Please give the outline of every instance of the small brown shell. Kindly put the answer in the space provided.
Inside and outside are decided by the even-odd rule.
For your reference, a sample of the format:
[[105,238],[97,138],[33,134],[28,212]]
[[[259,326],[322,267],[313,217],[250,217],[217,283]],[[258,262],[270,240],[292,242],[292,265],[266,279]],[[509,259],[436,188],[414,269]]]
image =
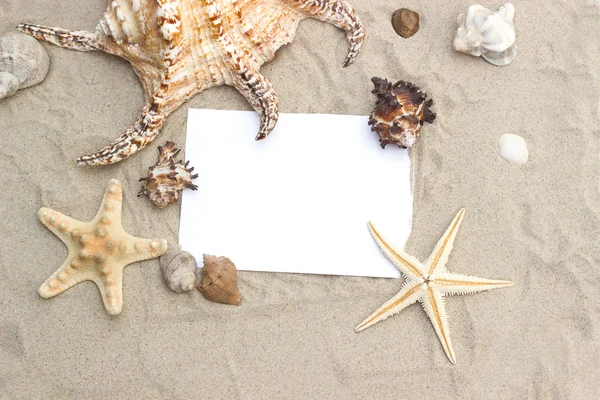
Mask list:
[[414,35],[419,29],[419,20],[420,18],[418,13],[414,11],[407,9],[402,8],[395,11],[392,16],[392,25],[396,33],[404,38],[408,38]]
[[195,287],[197,263],[193,255],[186,251],[181,250],[179,247],[172,248],[170,245],[168,249],[159,259],[159,262],[164,279],[172,291],[179,293],[192,290]]
[[225,257],[219,257],[203,254],[204,263],[204,267],[201,272],[201,278],[200,283],[196,286],[206,299],[212,301],[226,304],[237,305],[241,305],[241,294],[237,284],[237,271],[235,266],[232,261]]

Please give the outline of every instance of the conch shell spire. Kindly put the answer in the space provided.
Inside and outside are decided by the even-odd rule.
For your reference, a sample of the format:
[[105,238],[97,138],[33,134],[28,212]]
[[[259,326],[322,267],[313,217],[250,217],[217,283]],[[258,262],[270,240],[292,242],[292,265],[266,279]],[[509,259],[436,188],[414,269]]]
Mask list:
[[354,61],[364,39],[364,30],[354,10],[344,0],[111,0],[106,11],[93,32],[68,30],[22,23],[17,27],[23,32],[61,47],[83,51],[98,50],[124,58],[132,64],[144,88],[146,104],[135,122],[116,140],[96,153],[80,157],[77,163],[88,165],[105,165],[120,161],[142,149],[158,135],[166,117],[194,95],[214,86],[229,85],[237,89],[260,115],[261,119],[257,140],[265,138],[275,127],[279,111],[278,98],[269,81],[259,73],[260,66],[273,58],[277,49],[293,40],[298,23],[305,18],[313,18],[333,24],[345,31],[349,48],[344,67]]

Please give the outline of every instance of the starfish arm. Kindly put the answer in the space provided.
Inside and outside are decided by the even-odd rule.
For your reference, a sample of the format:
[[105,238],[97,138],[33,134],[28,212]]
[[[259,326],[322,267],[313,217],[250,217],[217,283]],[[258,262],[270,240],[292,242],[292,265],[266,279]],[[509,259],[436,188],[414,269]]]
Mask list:
[[449,335],[448,318],[446,312],[444,299],[442,294],[438,291],[430,287],[426,288],[426,295],[421,298],[421,303],[432,324],[448,358],[453,364],[457,363]]
[[[136,237],[129,234],[124,230],[121,223],[122,201],[122,185],[120,181],[116,179],[111,179],[108,184],[98,213],[94,221],[101,225],[97,229],[96,234],[102,235],[106,234],[106,229],[110,228],[114,235],[111,242],[115,248],[114,250],[122,262],[121,269],[131,263],[158,257],[167,251],[167,242],[163,239],[145,239]],[[104,232],[98,230],[103,229],[104,225],[106,227]]]
[[49,208],[43,207],[38,210],[38,219],[68,247],[70,248],[70,244],[75,240],[78,240],[78,236],[81,231],[86,229],[89,224],[78,221],[55,210]]
[[149,104],[145,106],[135,123],[122,135],[116,140],[96,153],[91,154],[80,157],[76,162],[80,165],[107,165],[116,163],[134,154],[145,147],[158,135],[166,117],[160,110],[155,97]]
[[455,238],[464,217],[465,210],[463,207],[457,214],[445,232],[436,245],[432,253],[424,265],[428,275],[433,275],[438,269],[441,271],[445,271],[445,264],[447,263],[449,255],[452,249]]
[[167,251],[167,241],[163,239],[148,239],[138,238],[128,234],[125,234],[125,238],[120,243],[125,244],[125,247],[118,249],[123,268],[129,264],[159,257]]
[[398,313],[410,305],[415,303],[423,294],[420,281],[416,280],[417,281],[406,281],[399,293],[395,295],[355,328],[355,332],[359,332],[389,317]]
[[279,111],[279,102],[277,96],[270,83],[259,71],[252,68],[246,68],[242,67],[242,71],[234,79],[234,85],[239,92],[244,96],[260,116],[260,128],[255,140],[260,140],[266,138],[274,128],[278,119]]
[[80,31],[75,31],[54,27],[50,27],[39,25],[22,23],[17,26],[18,30],[37,39],[49,42],[57,46],[80,51],[85,51],[104,50],[105,46],[103,37],[96,32]]
[[354,9],[346,2],[342,0],[294,0],[290,4],[299,11],[321,21],[330,23],[339,28],[343,29],[346,33],[349,51],[344,62],[344,68],[354,61],[364,40],[365,35],[363,27]]
[[95,222],[101,225],[116,227],[122,229],[121,221],[122,211],[122,198],[123,196],[122,185],[120,181],[116,179],[111,179],[107,185],[104,193],[102,201],[94,221]]
[[42,284],[38,290],[39,295],[44,298],[51,298],[65,291],[80,282],[92,279],[86,271],[82,270],[83,267],[76,255],[69,255],[66,261]]
[[416,278],[422,275],[421,265],[417,259],[401,250],[393,247],[389,245],[372,224],[370,221],[368,225],[369,230],[376,243],[383,253],[394,265],[401,273],[408,277]]
[[492,280],[481,278],[455,273],[451,273],[445,272],[435,277],[432,282],[432,286],[442,293],[447,295],[466,294],[477,293],[494,289],[508,287],[513,285],[513,283],[509,281],[497,280]]
[[121,313],[123,305],[122,280],[123,274],[123,266],[117,265],[106,269],[102,276],[93,279],[101,294],[104,305],[107,312],[112,315],[116,315]]

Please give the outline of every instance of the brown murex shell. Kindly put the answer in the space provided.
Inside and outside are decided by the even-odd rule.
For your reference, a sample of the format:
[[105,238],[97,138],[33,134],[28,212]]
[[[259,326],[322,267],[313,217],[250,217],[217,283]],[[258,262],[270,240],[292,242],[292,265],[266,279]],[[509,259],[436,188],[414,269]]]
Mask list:
[[158,161],[155,165],[150,167],[147,177],[139,179],[145,183],[137,196],[146,195],[160,208],[162,208],[169,204],[177,202],[179,198],[179,192],[185,188],[197,190],[197,186],[191,181],[199,176],[196,174],[192,175],[193,167],[188,168],[189,162],[175,161],[175,158],[181,150],[175,148],[174,142],[166,142],[165,146],[158,147],[159,153],[159,157]]
[[234,305],[241,305],[241,294],[237,282],[237,271],[233,262],[226,257],[220,257],[203,254],[204,266],[201,272],[201,278],[200,283],[196,286],[206,299],[215,302]]
[[372,92],[378,96],[376,106],[371,114],[368,122],[372,131],[377,132],[380,138],[380,144],[383,149],[387,144],[394,143],[403,148],[410,148],[416,141],[424,122],[432,123],[437,115],[430,110],[433,103],[433,99],[427,99],[427,95],[411,82],[399,81],[392,85],[387,79],[373,77],[372,81],[375,87]]
[[408,38],[414,35],[419,29],[419,20],[420,18],[418,13],[414,11],[407,9],[402,8],[395,11],[392,16],[392,25],[396,33],[404,38]]

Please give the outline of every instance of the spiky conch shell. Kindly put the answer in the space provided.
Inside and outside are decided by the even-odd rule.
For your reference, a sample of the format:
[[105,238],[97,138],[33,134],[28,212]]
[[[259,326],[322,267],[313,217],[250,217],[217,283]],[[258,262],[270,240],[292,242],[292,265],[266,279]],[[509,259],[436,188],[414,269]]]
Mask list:
[[313,18],[332,24],[345,31],[349,49],[343,66],[353,63],[364,40],[364,29],[354,9],[343,0],[110,0],[108,9],[94,31],[71,30],[32,24],[20,24],[18,29],[39,39],[48,41],[58,46],[81,51],[101,51],[121,57],[129,61],[140,79],[145,93],[146,103],[137,119],[124,134],[98,152],[80,157],[77,161],[81,165],[104,165],[119,162],[147,146],[159,134],[167,116],[196,94],[214,86],[228,85],[236,88],[260,115],[260,126],[256,140],[266,138],[276,125],[279,111],[279,101],[274,89],[268,79],[259,72],[261,65],[273,59],[276,51],[282,46],[292,42],[299,23],[306,18]]
[[17,32],[9,32],[4,34],[0,35],[0,100],[6,97],[13,95],[17,90],[29,87],[37,84],[43,81],[47,74],[49,69],[50,61],[48,54],[39,42],[35,39],[27,35]]
[[377,95],[376,107],[371,114],[368,122],[372,131],[378,133],[382,149],[388,144],[394,143],[403,148],[410,148],[417,140],[424,122],[432,123],[437,115],[430,110],[433,103],[433,99],[427,99],[427,95],[411,82],[399,81],[392,85],[387,79],[375,77],[371,79],[375,86],[372,92]]
[[237,271],[233,262],[228,257],[220,257],[203,254],[204,266],[200,272],[199,281],[197,288],[207,300],[226,304],[237,305],[241,305],[241,294],[237,282]]
[[193,184],[192,180],[198,177],[198,174],[192,174],[194,167],[188,168],[190,162],[175,161],[175,157],[179,154],[180,149],[176,149],[174,142],[167,142],[163,147],[158,146],[159,154],[159,158],[157,163],[149,168],[148,176],[139,180],[145,182],[137,196],[147,195],[154,203],[157,207],[162,208],[169,204],[177,202],[179,198],[179,194],[184,188],[188,188],[192,190],[197,190],[197,185]]

